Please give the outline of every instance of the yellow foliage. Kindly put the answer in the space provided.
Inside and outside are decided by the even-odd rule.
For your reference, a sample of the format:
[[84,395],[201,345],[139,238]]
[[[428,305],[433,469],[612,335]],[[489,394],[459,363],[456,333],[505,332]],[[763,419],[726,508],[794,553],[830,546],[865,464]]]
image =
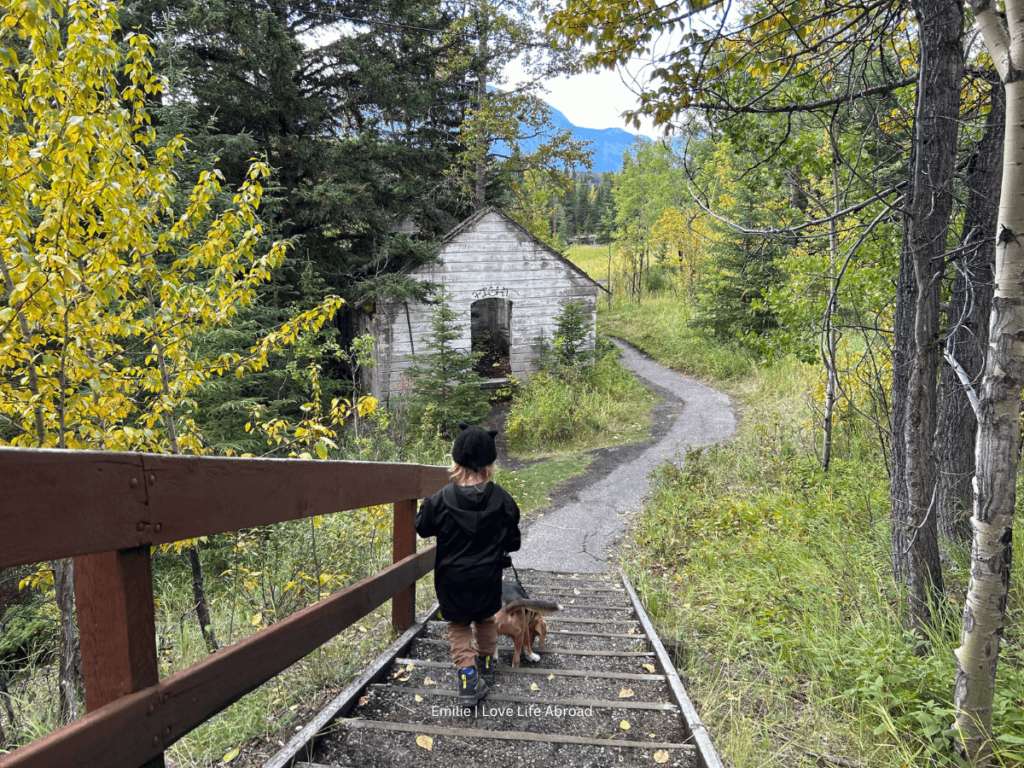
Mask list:
[[[276,243],[262,255],[255,250],[263,234],[257,216],[269,167],[254,161],[230,208],[210,221],[211,205],[224,177],[216,170],[203,172],[179,216],[173,207],[179,195],[174,168],[186,142],[179,136],[158,147],[145,102],[163,88],[151,67],[152,48],[146,36],[130,34],[117,46],[117,6],[96,0],[3,0],[0,38],[0,130],[6,138],[0,150],[0,268],[5,294],[0,310],[0,417],[13,445],[203,453],[200,429],[183,415],[193,406],[192,396],[209,376],[232,371],[239,375],[265,365],[269,353],[320,327],[342,302],[333,296],[261,341],[248,354],[228,353],[209,359],[198,357],[191,341],[196,334],[230,324],[238,311],[254,303],[257,287],[267,281],[284,256],[287,243]],[[26,54],[20,62],[13,44],[16,37]]]

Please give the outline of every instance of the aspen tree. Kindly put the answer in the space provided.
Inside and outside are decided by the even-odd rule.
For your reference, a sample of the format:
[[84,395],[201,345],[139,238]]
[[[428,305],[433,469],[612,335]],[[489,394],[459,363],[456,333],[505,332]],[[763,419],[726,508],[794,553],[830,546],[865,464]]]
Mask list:
[[[213,218],[210,204],[222,185],[219,171],[204,171],[179,208],[175,164],[183,155],[186,141],[180,136],[159,147],[145,106],[164,86],[151,69],[152,48],[146,36],[130,34],[118,45],[118,5],[100,0],[1,0],[0,13],[0,159],[0,442],[17,446],[206,453],[199,426],[191,418],[195,392],[214,374],[243,374],[265,366],[269,354],[320,328],[341,304],[335,297],[292,319],[250,349],[205,357],[195,342],[206,332],[230,325],[240,311],[256,302],[258,287],[268,280],[286,252],[284,241],[261,249],[262,229],[257,215],[268,165],[254,162],[228,210]],[[73,611],[70,599],[62,601],[61,686],[67,717],[74,717],[72,666]],[[72,595],[71,571],[58,565],[64,595]]]
[[987,48],[1006,91],[1006,114],[1001,192],[996,237],[995,286],[989,325],[989,344],[979,398],[972,523],[973,537],[970,580],[964,608],[961,643],[955,652],[957,667],[954,700],[962,754],[978,766],[991,764],[992,716],[997,664],[1004,631],[1011,566],[1014,505],[1020,442],[1020,407],[1024,376],[1024,167],[1024,79],[1016,64],[1024,59],[1024,22],[1020,0],[1006,0],[1004,15],[991,0],[971,0]]

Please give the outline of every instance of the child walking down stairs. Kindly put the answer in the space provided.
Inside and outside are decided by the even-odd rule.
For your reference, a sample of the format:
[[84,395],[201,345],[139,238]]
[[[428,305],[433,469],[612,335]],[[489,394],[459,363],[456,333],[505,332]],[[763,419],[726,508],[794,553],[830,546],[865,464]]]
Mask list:
[[496,682],[485,698],[472,708],[460,707],[452,681],[449,643],[445,621],[429,620],[419,627],[418,635],[377,676],[380,680],[350,693],[356,700],[346,715],[333,721],[310,758],[293,764],[298,768],[359,768],[363,766],[511,768],[515,766],[574,767],[677,766],[681,768],[721,768],[721,762],[630,585],[618,574],[567,574],[525,571],[521,577],[531,596],[560,602],[564,610],[548,617],[547,643],[536,664],[523,659],[521,667],[512,669],[512,645],[508,637],[500,637]]

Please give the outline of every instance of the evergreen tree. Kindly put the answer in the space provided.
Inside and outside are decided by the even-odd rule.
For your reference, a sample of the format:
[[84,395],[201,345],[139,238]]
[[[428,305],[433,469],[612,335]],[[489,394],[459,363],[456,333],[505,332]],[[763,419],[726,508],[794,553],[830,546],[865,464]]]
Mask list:
[[[191,105],[193,123],[210,127],[197,150],[215,152],[230,185],[241,183],[249,156],[263,155],[277,172],[278,191],[268,214],[279,236],[291,238],[301,259],[293,268],[288,283],[295,288],[304,263],[310,260],[328,288],[351,297],[360,296],[381,272],[396,272],[431,258],[428,244],[392,232],[398,222],[412,216],[425,236],[440,235],[469,211],[444,190],[443,175],[459,148],[457,129],[463,118],[465,66],[459,64],[460,47],[442,39],[452,20],[426,0],[348,0],[340,4],[303,0],[282,5],[251,0],[172,0],[162,13],[148,13],[145,0],[132,7],[137,17],[161,19],[161,67],[175,89],[167,103]],[[342,28],[342,19],[357,20]]]
[[455,311],[450,307],[450,296],[442,289],[436,299],[431,318],[431,332],[424,342],[428,353],[419,355],[415,364],[406,370],[414,386],[409,400],[409,418],[424,435],[438,432],[444,437],[449,438],[456,434],[458,422],[478,423],[486,417],[490,409],[488,398],[480,386],[480,379],[475,369],[481,353],[466,353],[455,348],[453,343],[464,337]]
[[[694,324],[710,329],[718,338],[752,340],[777,327],[778,322],[766,299],[769,291],[782,282],[782,271],[777,263],[785,246],[777,239],[740,234],[717,221],[713,227],[717,235],[711,248],[711,263],[697,283],[696,294],[698,309]],[[749,230],[766,229],[770,182],[761,176],[762,185],[750,178],[740,185],[728,175],[733,171],[724,155],[732,150],[727,145],[717,151],[711,161],[718,161],[714,166],[730,190],[718,200],[722,204],[731,199],[726,218]]]

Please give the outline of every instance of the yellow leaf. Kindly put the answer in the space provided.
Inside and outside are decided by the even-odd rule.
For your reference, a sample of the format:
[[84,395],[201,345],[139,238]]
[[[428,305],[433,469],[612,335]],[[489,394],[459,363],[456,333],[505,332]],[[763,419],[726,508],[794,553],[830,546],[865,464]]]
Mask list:
[[428,676],[424,678],[424,685],[428,685],[427,686],[436,684],[437,683]]
[[634,690],[626,688],[622,688],[619,693],[619,698],[630,698],[634,696]]
[[409,671],[412,671],[415,667],[415,665],[410,663],[411,664],[406,665],[405,669]]
[[234,760],[238,756],[239,752],[239,748],[233,748],[223,755],[222,762],[226,764]]
[[540,690],[536,683],[531,683],[530,690],[532,691],[536,691]]
[[645,663],[647,664],[643,664],[643,668],[646,670],[651,673],[655,673],[656,669],[655,665],[650,663]]
[[656,763],[663,764],[667,762],[669,758],[669,753],[665,750],[658,750],[654,753],[653,758]]
[[423,701],[423,697],[421,695],[417,694],[413,697],[416,702],[421,702]]
[[552,680],[556,677],[552,674],[549,674],[548,678],[546,679],[551,680]]
[[620,729],[625,730],[630,730],[631,726],[629,722],[625,720],[621,720],[619,725]]
[[416,739],[416,744],[422,748],[428,751],[432,751],[433,741],[432,737],[425,735],[419,735]]
[[403,682],[408,681],[410,678],[410,676],[406,675],[407,676],[399,677],[398,679]]

